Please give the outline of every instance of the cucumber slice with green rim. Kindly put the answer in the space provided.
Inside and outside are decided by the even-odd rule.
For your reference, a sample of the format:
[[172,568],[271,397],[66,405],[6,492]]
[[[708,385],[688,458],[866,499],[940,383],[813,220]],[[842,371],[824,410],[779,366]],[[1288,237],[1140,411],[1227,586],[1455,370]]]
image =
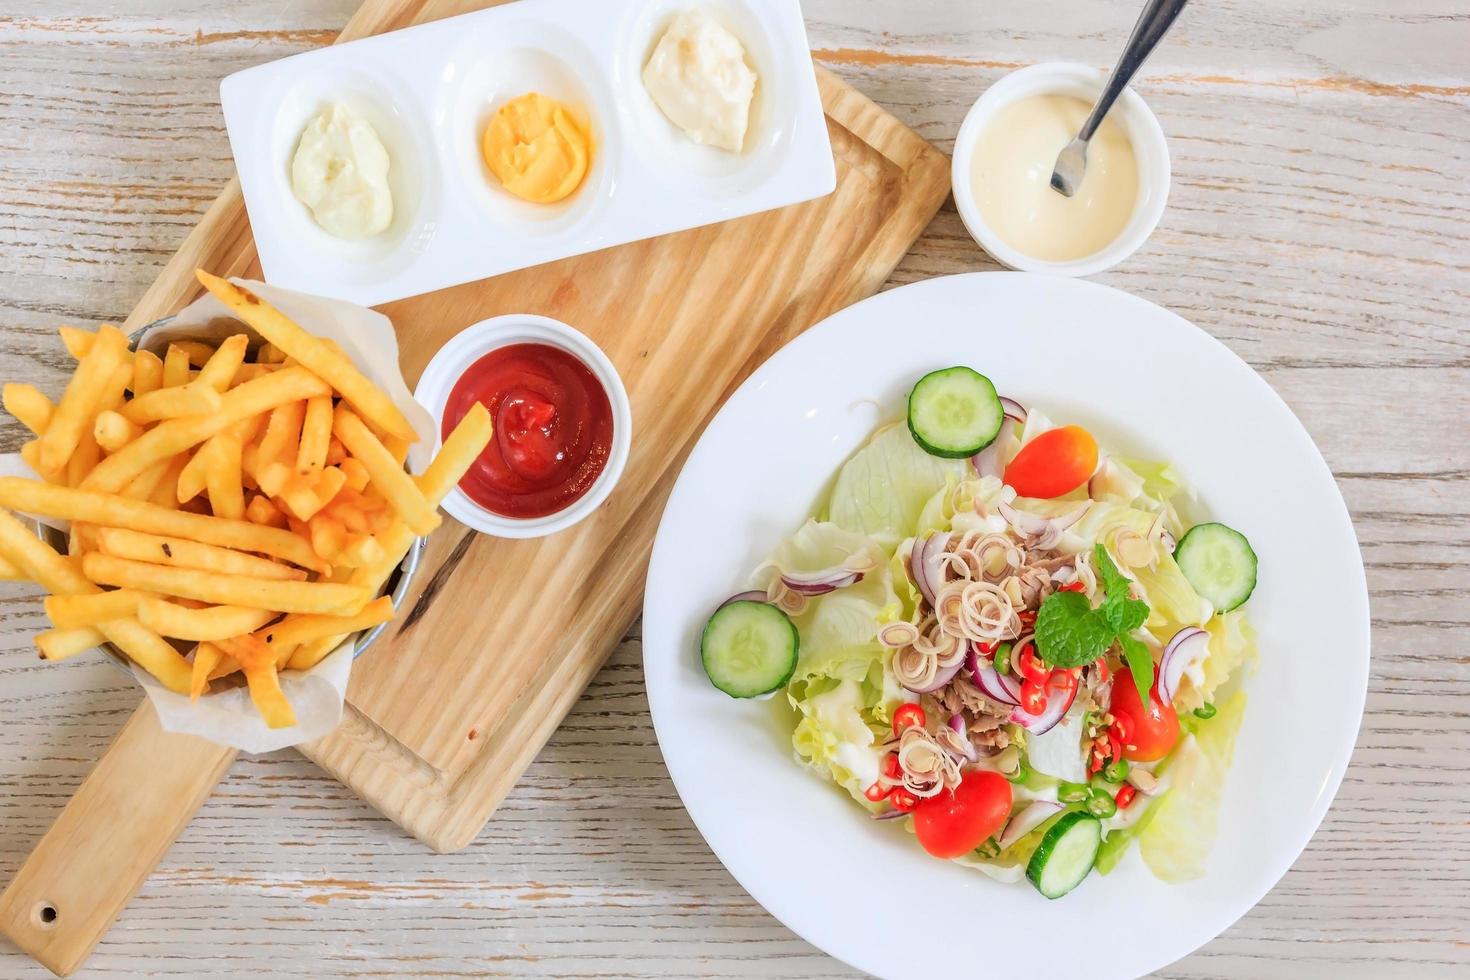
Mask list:
[[1093,868],[1102,840],[1101,821],[1085,811],[1073,811],[1063,815],[1047,832],[1028,863],[1027,877],[1045,898],[1054,899],[1062,897],[1083,881]]
[[916,442],[929,454],[945,458],[967,458],[981,451],[998,436],[1005,413],[994,387],[989,379],[968,367],[958,366],[933,372],[920,379],[910,393],[908,403],[908,426]]
[[788,615],[774,606],[760,601],[742,600],[727,604],[716,611],[706,625],[701,638],[701,660],[706,673],[716,688],[734,698],[752,698],[771,693],[785,685],[795,670],[799,648],[799,633]]
[[1218,612],[1227,612],[1243,604],[1251,595],[1257,580],[1257,557],[1243,534],[1223,524],[1207,523],[1195,526],[1186,533],[1175,548],[1174,557],[1186,579],[1199,595],[1210,601]]

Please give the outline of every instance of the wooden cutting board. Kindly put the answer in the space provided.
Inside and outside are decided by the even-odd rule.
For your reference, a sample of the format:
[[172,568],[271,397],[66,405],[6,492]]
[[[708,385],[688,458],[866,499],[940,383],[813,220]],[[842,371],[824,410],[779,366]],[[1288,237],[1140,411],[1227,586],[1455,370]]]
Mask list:
[[[632,454],[619,486],[597,513],[571,530],[534,542],[479,536],[447,518],[430,540],[403,614],[354,668],[343,721],[336,733],[300,747],[303,752],[436,852],[460,849],[472,841],[640,611],[647,559],[664,501],[693,441],[728,394],[761,362],[794,336],[831,313],[875,292],[939,208],[949,190],[949,159],[862,95],[820,68],[817,72],[837,168],[836,192],[818,201],[530,269],[386,305],[398,332],[404,373],[411,387],[434,352],[459,330],[487,317],[510,312],[537,312],[568,322],[593,338],[617,365],[631,397],[635,425]],[[146,700],[0,897],[0,932],[62,976],[79,966],[230,765],[235,753],[195,738],[164,733]],[[196,297],[195,267],[227,275],[260,275],[238,183],[231,181],[126,321],[133,328],[176,311]],[[347,40],[492,5],[482,0],[367,0],[338,39]]]

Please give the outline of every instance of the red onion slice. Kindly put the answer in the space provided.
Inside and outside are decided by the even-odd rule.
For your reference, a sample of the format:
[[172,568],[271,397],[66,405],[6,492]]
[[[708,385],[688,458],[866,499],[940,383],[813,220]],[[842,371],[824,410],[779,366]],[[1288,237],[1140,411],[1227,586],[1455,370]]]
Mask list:
[[978,477],[992,476],[998,479],[1002,478],[1006,460],[1004,458],[1010,443],[1016,440],[1015,432],[1018,422],[1007,416],[1003,421],[996,437],[989,445],[969,459]]
[[950,538],[950,532],[934,532],[925,537],[915,539],[909,555],[909,573],[916,587],[932,608],[936,603],[937,588],[943,584],[943,568],[941,558]]
[[791,591],[808,596],[819,596],[855,584],[863,579],[865,573],[852,571],[848,569],[833,569],[811,573],[781,573],[781,580]]
[[1013,710],[1010,719],[1012,723],[1019,724],[1033,734],[1039,735],[1044,734],[1060,722],[1074,702],[1080,685],[1074,685],[1065,700],[1060,695],[1060,688],[1054,685],[1048,689],[1048,698],[1046,706],[1040,714],[1033,715],[1018,707]]
[[1024,424],[1027,419],[1027,409],[1015,400],[1005,396],[1000,396],[1000,400],[1005,416],[1019,424]]
[[1158,689],[1160,701],[1166,705],[1171,705],[1181,680],[1188,669],[1202,661],[1208,653],[1209,634],[1206,630],[1196,627],[1186,627],[1176,633],[1167,645],[1160,659]]
[[910,811],[903,811],[895,809],[891,809],[880,813],[871,815],[871,819],[878,821],[887,821],[901,818],[908,815]]
[[922,688],[905,687],[913,694],[928,694],[939,690],[948,684],[956,675],[965,661],[961,659],[949,667],[941,667],[938,671],[934,680],[930,685]]
[[734,595],[727,599],[716,608],[721,609],[735,602],[744,601],[768,602],[769,598],[767,592],[763,590],[748,590]]
[[1013,816],[1008,822],[997,841],[998,845],[1004,850],[1038,827],[1048,819],[1065,809],[1063,804],[1052,801],[1036,800]]
[[962,737],[966,735],[967,729],[963,714],[959,713],[955,713],[950,716],[947,722],[949,728]]
[[987,698],[1014,708],[1019,708],[1019,696],[1012,694],[1011,689],[1004,684],[1002,676],[994,668],[992,664],[981,661],[977,649],[972,644],[966,660],[971,677],[975,684]]

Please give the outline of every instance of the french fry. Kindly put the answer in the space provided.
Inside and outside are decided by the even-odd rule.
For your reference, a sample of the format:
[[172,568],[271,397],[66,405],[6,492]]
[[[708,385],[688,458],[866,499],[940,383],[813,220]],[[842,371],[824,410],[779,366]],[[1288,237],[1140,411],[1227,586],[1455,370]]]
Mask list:
[[143,502],[150,502],[155,491],[163,481],[173,461],[171,457],[161,459],[151,465],[120,490],[120,495],[126,498]]
[[18,567],[6,559],[0,557],[0,581],[25,581],[29,580],[25,573]]
[[[69,561],[40,539],[7,511],[0,510],[0,554],[49,591],[59,595],[89,594],[100,591]],[[171,690],[187,693],[189,682],[189,665],[165,640],[133,619],[113,619],[100,625],[99,631],[127,656],[150,673]]]
[[188,450],[235,423],[283,404],[322,394],[328,390],[324,382],[300,368],[290,368],[236,387],[223,396],[221,409],[212,415],[175,419],[162,422],[98,465],[83,484],[85,489],[116,492],[155,462]]
[[270,499],[262,494],[255,494],[246,506],[245,519],[252,523],[267,527],[283,529],[287,527],[287,520],[285,516],[274,504]]
[[239,520],[245,516],[242,476],[241,441],[233,432],[222,432],[213,437],[206,445],[212,448],[205,474],[206,488],[214,515],[223,518]]
[[212,643],[204,642],[199,645],[194,652],[191,668],[191,679],[189,693],[190,701],[195,703],[208,687],[211,672],[219,665],[225,654],[219,647]]
[[198,269],[196,276],[203,285],[270,344],[325,381],[349,403],[389,434],[410,441],[418,438],[412,427],[390,398],[358,370],[354,364],[331,345],[308,333],[278,310],[248,290]]
[[123,364],[128,354],[126,337],[114,328],[104,326],[96,336],[96,340],[80,362],[58,403],[44,434],[40,436],[40,458],[46,470],[60,471],[70,458],[85,432],[90,430],[92,420],[98,409],[98,403],[116,369]]
[[97,626],[107,621],[122,618],[136,618],[140,600],[145,597],[144,593],[129,589],[109,591],[78,595],[52,595],[45,598],[43,602],[46,613],[57,629],[72,629]]
[[149,502],[164,508],[177,508],[180,503],[177,498],[177,486],[180,474],[189,461],[188,455],[181,453],[173,458],[169,463],[164,474],[149,497]]
[[141,435],[144,429],[118,412],[111,410],[104,410],[98,414],[94,422],[93,431],[94,439],[101,449],[109,453],[116,452]]
[[344,525],[338,520],[330,516],[319,514],[308,522],[311,543],[315,553],[328,562],[335,564],[347,542],[347,533]]
[[47,470],[40,457],[40,444],[39,439],[34,439],[22,444],[19,453],[25,463],[43,479],[50,484],[65,484],[65,468],[58,471]]
[[3,405],[5,410],[38,436],[42,435],[49,424],[55,407],[50,400],[32,384],[6,383],[3,389]]
[[125,418],[139,425],[165,420],[218,413],[222,406],[222,397],[214,387],[194,381],[180,386],[163,388],[135,398],[125,404],[121,413]]
[[221,394],[231,388],[236,373],[243,364],[248,345],[248,336],[244,334],[236,334],[226,339],[201,368],[200,372],[194,383],[209,386]]
[[344,406],[339,406],[334,417],[333,431],[350,453],[362,463],[369,473],[372,483],[380,490],[409,529],[420,535],[427,535],[439,525],[440,519],[436,511],[393,455],[369,430],[361,418]]
[[281,369],[280,364],[246,363],[242,365],[237,370],[231,384],[232,388],[242,383],[262,377]]
[[258,631],[258,635],[275,650],[285,646],[294,646],[321,638],[346,634],[374,627],[393,618],[392,600],[387,596],[380,596],[353,616],[309,615],[293,615],[285,617],[278,623]]
[[76,360],[80,361],[90,350],[95,340],[96,333],[72,326],[64,325],[57,329],[61,339],[69,354]]
[[209,344],[201,341],[187,340],[179,340],[171,343],[171,347],[176,347],[183,351],[187,357],[189,366],[201,369],[215,353],[215,348]]
[[107,639],[94,627],[81,627],[74,629],[51,629],[40,632],[33,638],[41,658],[50,661],[60,661],[99,646]]
[[264,364],[279,364],[285,360],[285,355],[277,348],[272,344],[267,342],[261,345],[257,355],[257,362]]
[[384,557],[385,552],[378,540],[370,534],[357,534],[348,536],[337,555],[336,564],[353,568],[371,565]]
[[[488,444],[493,432],[493,422],[482,404],[476,403],[466,414],[444,442],[438,454],[415,482],[432,505],[438,506]],[[347,581],[374,593],[379,591],[392,573],[402,562],[415,537],[400,520],[377,538],[385,554],[377,561],[356,569]],[[341,642],[339,637],[327,637],[304,644],[296,650],[288,663],[292,669],[307,670],[313,667]]]
[[326,466],[326,459],[332,436],[333,422],[332,398],[323,396],[307,400],[295,469],[299,475],[314,476]]
[[306,410],[306,400],[282,404],[272,411],[259,445],[257,468],[257,478],[261,468],[278,462],[288,468],[294,464],[298,451],[298,446]]
[[290,532],[253,523],[170,510],[104,493],[52,486],[18,477],[0,477],[0,505],[28,513],[188,539],[235,550],[262,553],[311,570],[324,571],[328,568],[312,551],[309,544]]
[[248,635],[232,639],[218,641],[218,645],[238,661],[246,677],[252,701],[268,726],[273,729],[291,727],[296,724],[295,714],[279,685],[274,652],[259,638]]
[[174,343],[170,343],[163,360],[163,367],[160,386],[164,388],[176,387],[187,383],[189,379],[189,358],[187,350]]
[[157,355],[149,351],[137,350],[133,357],[133,374],[130,388],[136,397],[140,397],[158,389],[162,386],[163,362]]
[[237,636],[260,629],[277,615],[271,611],[234,606],[211,606],[199,609],[191,609],[158,597],[147,597],[138,603],[137,610],[138,619],[145,626],[166,637],[192,641],[210,641]]
[[104,554],[158,565],[283,581],[305,581],[306,571],[250,554],[179,538],[151,534],[120,528],[103,527],[97,529],[97,550]]
[[75,486],[80,484],[98,463],[103,455],[91,427],[83,432],[75,450],[66,465],[64,479],[68,486]]
[[134,372],[130,354],[114,369],[102,391],[97,404],[97,410],[120,411],[125,402],[125,393],[131,381]]
[[82,558],[82,572],[88,579],[99,584],[131,587],[157,593],[196,599],[209,603],[250,607],[280,612],[352,614],[360,610],[370,598],[366,589],[337,583],[284,581],[150,564],[99,553],[89,553]]
[[329,443],[327,455],[325,461],[326,465],[339,465],[348,458],[347,452],[345,448],[338,439],[332,437]]
[[[101,459],[101,449],[95,438],[94,423],[88,425],[83,432],[76,448],[67,463],[65,481],[70,486],[77,486],[86,478]],[[95,408],[100,411],[114,411],[123,404],[126,387],[130,380],[132,371],[130,363],[123,363],[116,367],[98,397]]]

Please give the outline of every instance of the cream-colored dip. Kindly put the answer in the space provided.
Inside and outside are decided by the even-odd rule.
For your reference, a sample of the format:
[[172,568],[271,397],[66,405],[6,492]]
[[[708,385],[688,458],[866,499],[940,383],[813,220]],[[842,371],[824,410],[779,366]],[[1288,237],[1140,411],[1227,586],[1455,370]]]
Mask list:
[[642,72],[645,89],[668,119],[685,132],[693,141],[737,152],[743,149],[757,77],[746,61],[746,52],[740,40],[709,14],[697,10],[679,13],[659,41]]
[[292,191],[310,209],[318,225],[330,234],[341,239],[360,239],[379,234],[393,222],[393,201],[387,178],[391,162],[386,148],[372,126],[341,103],[333,103],[309,121],[303,131],[291,164]]
[[1102,122],[1089,144],[1085,178],[1071,199],[1052,189],[1049,182],[1058,154],[1075,136],[1092,108],[1087,102],[1069,95],[1047,94],[1022,99],[997,111],[976,139],[971,183],[977,207],[985,222],[1003,242],[1025,255],[1044,261],[1066,262],[1094,255],[1118,238],[1132,217],[1138,191],[1138,171],[1133,148],[1123,129],[1110,116]]

